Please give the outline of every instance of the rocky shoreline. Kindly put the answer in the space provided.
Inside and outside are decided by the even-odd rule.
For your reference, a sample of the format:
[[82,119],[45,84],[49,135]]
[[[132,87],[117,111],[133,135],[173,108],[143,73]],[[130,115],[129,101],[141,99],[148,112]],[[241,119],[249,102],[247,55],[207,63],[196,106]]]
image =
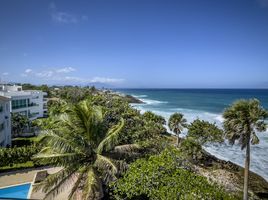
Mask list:
[[[223,187],[228,191],[232,193],[241,194],[241,197],[243,192],[244,172],[244,168],[236,164],[229,161],[222,160],[211,154],[203,150],[203,155],[201,160],[198,160],[198,163],[195,163],[196,171],[199,174],[206,177],[211,181],[217,183]],[[255,200],[265,199],[268,200],[268,182],[262,177],[254,172],[250,171],[249,180],[249,189],[250,199]],[[120,94],[128,103],[142,104],[143,102],[139,99],[130,95]],[[175,136],[170,136],[173,137]]]
[[[206,177],[210,180],[219,184],[223,186],[227,191],[235,193],[241,193],[242,196],[244,177],[244,168],[236,164],[229,161],[225,161],[220,159],[215,156],[208,153],[208,152],[204,151],[203,157],[200,163],[196,164],[196,168],[198,173]],[[268,182],[262,177],[254,172],[250,171],[249,180],[249,189],[250,199],[268,199]]]

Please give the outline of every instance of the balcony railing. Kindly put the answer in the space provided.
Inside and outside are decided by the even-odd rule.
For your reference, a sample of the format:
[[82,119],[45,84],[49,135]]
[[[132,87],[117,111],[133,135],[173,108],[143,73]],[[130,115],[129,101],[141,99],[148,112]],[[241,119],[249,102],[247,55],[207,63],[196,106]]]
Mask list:
[[30,113],[29,116],[29,118],[32,118],[37,116],[38,115],[40,114],[38,113]]
[[30,103],[29,102],[28,107],[36,106],[40,106],[38,104],[34,103]]
[[16,109],[25,108],[28,106],[25,104],[21,105],[12,105],[12,109]]

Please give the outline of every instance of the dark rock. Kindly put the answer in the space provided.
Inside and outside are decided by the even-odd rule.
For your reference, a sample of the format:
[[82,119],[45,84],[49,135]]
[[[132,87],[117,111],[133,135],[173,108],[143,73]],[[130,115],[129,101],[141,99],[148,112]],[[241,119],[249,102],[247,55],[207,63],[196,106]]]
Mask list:
[[124,98],[128,103],[133,103],[140,104],[145,103],[141,101],[141,100],[130,95],[125,95]]

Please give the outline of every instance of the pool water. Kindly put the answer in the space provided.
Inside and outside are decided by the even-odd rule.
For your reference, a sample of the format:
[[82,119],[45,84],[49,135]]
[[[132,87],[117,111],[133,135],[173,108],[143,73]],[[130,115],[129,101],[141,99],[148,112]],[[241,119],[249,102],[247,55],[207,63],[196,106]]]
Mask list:
[[25,184],[24,184],[13,186],[2,188],[0,190],[0,199],[3,198],[21,199],[27,199],[27,197],[31,184],[29,183]]

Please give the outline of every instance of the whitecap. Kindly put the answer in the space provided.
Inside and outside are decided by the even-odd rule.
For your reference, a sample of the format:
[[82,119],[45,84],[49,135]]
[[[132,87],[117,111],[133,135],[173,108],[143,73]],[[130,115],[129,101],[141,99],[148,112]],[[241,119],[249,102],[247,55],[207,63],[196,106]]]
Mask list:
[[142,98],[149,97],[147,95],[130,95],[136,98]]
[[[187,109],[183,108],[176,108],[164,109],[160,107],[157,108],[146,106],[154,103],[158,104],[162,102],[160,101],[151,100],[146,99],[148,104],[137,104],[133,106],[139,110],[143,113],[146,111],[151,111],[162,116],[166,119],[167,123],[170,115],[177,111],[182,113],[189,123],[190,123],[197,118],[211,122],[215,122],[219,127],[222,127],[223,118],[221,114],[212,113],[198,110]],[[257,145],[252,145],[252,152],[251,150],[252,157],[250,169],[254,172],[259,174],[268,181],[268,165],[267,155],[268,147],[267,143],[268,139],[267,131],[263,133],[257,133],[260,139],[260,143]],[[244,164],[244,157],[245,151],[241,151],[241,147],[238,145],[232,145],[234,146],[229,145],[227,141],[222,144],[209,144],[204,147],[208,152],[212,154],[221,159],[233,162],[241,166],[245,165]],[[184,137],[188,134],[186,129],[183,131],[181,136]],[[166,125],[168,132],[172,133]]]
[[169,102],[165,101],[161,101],[150,99],[145,99],[141,98],[140,100],[144,102],[146,104],[152,105],[153,104],[165,104]]

